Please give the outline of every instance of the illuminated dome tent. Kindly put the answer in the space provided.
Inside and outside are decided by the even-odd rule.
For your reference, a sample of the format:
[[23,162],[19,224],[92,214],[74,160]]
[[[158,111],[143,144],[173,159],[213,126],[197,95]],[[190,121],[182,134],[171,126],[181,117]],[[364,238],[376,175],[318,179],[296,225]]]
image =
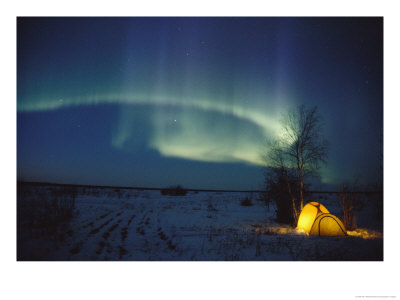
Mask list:
[[329,212],[322,204],[315,202],[309,202],[303,209],[300,214],[298,221],[297,227],[305,231],[308,235],[331,236],[342,236],[346,235],[345,225],[335,216],[329,213]]

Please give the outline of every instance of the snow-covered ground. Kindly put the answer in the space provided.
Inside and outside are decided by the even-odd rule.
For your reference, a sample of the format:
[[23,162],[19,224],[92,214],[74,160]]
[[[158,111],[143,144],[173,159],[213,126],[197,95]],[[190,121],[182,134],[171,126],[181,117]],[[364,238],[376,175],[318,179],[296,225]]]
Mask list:
[[[18,215],[17,260],[157,260],[179,261],[199,260],[204,261],[243,260],[247,261],[260,260],[272,261],[311,260],[383,260],[383,238],[382,223],[371,201],[365,196],[363,200],[364,205],[358,215],[358,224],[360,228],[346,237],[311,237],[292,228],[274,222],[274,210],[272,206],[268,208],[257,193],[207,192],[189,192],[184,196],[164,196],[158,191],[147,191],[143,190],[78,187],[73,217],[68,221],[58,223],[50,228],[41,226],[27,226],[22,214]],[[54,195],[54,191],[68,188],[57,186],[34,186],[26,185],[18,188],[18,211],[22,210],[25,202]],[[321,195],[315,194],[307,199],[317,201],[326,206],[330,212],[342,218],[340,207],[337,200],[337,195]],[[241,201],[247,197],[251,199],[252,206],[242,206]]]

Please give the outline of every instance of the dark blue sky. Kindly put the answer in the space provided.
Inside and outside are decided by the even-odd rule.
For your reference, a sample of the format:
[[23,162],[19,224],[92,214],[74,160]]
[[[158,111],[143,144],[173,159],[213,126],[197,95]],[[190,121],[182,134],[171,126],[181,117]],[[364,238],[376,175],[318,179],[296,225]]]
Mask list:
[[261,189],[263,180],[262,155],[266,150],[266,140],[279,136],[281,114],[297,104],[317,105],[324,119],[326,136],[330,144],[328,163],[321,172],[322,183],[339,184],[356,176],[367,182],[377,180],[382,174],[383,104],[383,18],[226,18],[17,18],[17,170],[19,179],[68,183],[161,187],[176,184],[198,188]]

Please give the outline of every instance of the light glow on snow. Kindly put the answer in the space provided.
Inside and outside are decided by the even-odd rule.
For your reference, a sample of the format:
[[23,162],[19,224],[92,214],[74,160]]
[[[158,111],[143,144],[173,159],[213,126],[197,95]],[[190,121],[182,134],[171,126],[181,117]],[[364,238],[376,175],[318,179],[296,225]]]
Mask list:
[[347,231],[347,234],[350,236],[356,237],[360,237],[364,239],[368,239],[381,238],[383,237],[382,233],[377,231],[370,230],[359,228],[353,231]]

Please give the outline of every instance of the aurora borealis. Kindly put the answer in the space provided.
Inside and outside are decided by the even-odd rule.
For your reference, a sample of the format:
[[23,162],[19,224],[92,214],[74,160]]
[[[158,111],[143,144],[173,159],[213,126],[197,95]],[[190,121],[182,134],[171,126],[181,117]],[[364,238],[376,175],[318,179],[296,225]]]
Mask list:
[[298,104],[317,105],[324,119],[326,135],[330,145],[328,162],[321,173],[322,183],[339,184],[358,175],[365,183],[382,179],[383,105],[383,18],[143,18],[17,18],[17,170],[19,179],[50,182],[157,187],[179,184],[194,188],[260,189],[263,181],[262,168],[267,139],[279,136],[281,113]]

